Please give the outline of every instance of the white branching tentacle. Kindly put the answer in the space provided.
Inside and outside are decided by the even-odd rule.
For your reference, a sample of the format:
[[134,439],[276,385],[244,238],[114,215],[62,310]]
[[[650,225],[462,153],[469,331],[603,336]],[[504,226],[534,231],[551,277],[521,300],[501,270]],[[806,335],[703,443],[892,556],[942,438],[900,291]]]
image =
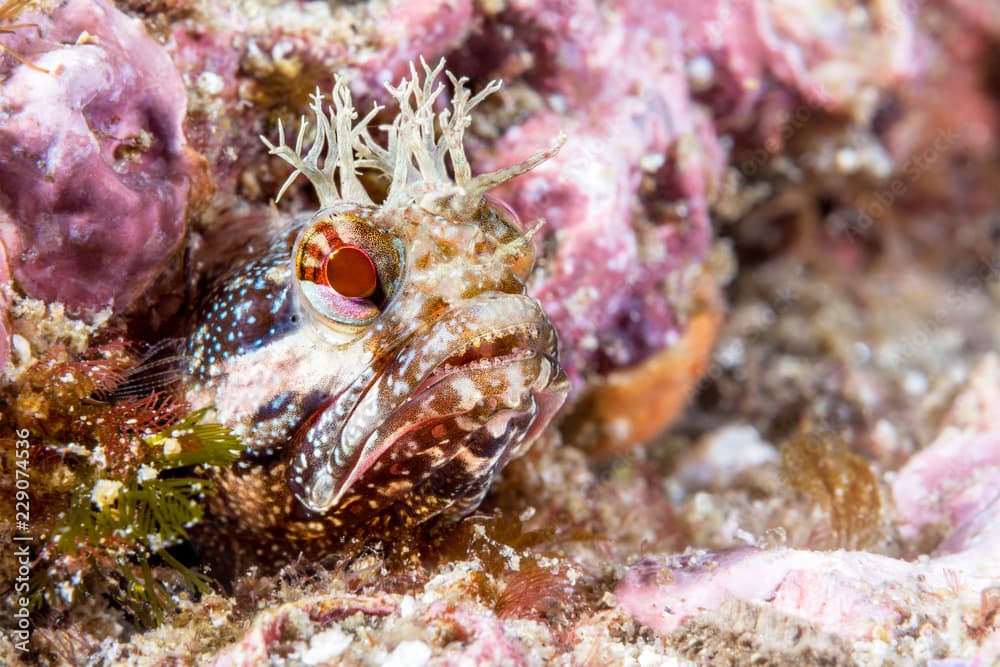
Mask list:
[[452,102],[453,114],[446,109],[440,113],[440,122],[442,134],[447,146],[454,172],[456,185],[464,189],[468,189],[472,181],[471,167],[468,162],[464,149],[464,132],[471,123],[471,112],[483,99],[500,90],[502,83],[498,80],[493,80],[472,98],[464,84],[468,80],[464,77],[458,79],[448,71],[447,75],[453,85],[454,93]]
[[377,105],[360,121],[356,123],[357,113],[352,104],[351,94],[345,78],[337,75],[332,93],[333,104],[328,117],[323,108],[324,97],[318,90],[313,94],[310,106],[316,122],[312,143],[307,153],[303,154],[303,148],[309,124],[303,116],[294,149],[286,144],[282,123],[278,122],[278,145],[273,144],[266,137],[260,136],[272,155],[277,155],[296,168],[282,186],[276,198],[277,202],[300,173],[304,174],[314,187],[322,208],[343,200],[364,203],[372,203],[367,193],[357,177],[355,159],[355,148],[360,135],[367,132],[367,125],[379,110]]
[[357,176],[357,166],[355,162],[355,150],[362,134],[367,134],[367,126],[381,108],[377,103],[366,116],[356,123],[357,113],[352,105],[351,93],[343,77],[337,76],[333,95],[334,108],[330,112],[330,122],[336,126],[341,195],[343,199],[349,201],[371,203],[367,193]]
[[260,136],[272,155],[277,155],[296,168],[282,186],[276,196],[275,201],[279,201],[287,189],[296,179],[300,173],[308,173],[310,168],[300,156],[305,132],[308,124],[303,117],[300,122],[300,128],[295,148],[290,148],[285,142],[282,120],[278,119],[278,134],[279,142],[276,146],[264,137]]
[[271,154],[279,156],[295,168],[278,193],[278,200],[301,173],[306,176],[314,186],[323,208],[341,200],[370,204],[371,200],[358,178],[359,169],[372,169],[384,173],[391,181],[384,206],[421,205],[435,213],[470,213],[480,205],[482,195],[504,182],[533,168],[556,153],[566,139],[561,134],[549,149],[536,154],[518,164],[474,177],[464,149],[464,133],[471,123],[471,113],[483,100],[500,89],[501,83],[494,80],[473,96],[465,85],[467,80],[445,72],[452,86],[451,106],[435,114],[435,104],[445,90],[445,84],[437,82],[446,65],[443,59],[432,69],[421,57],[422,77],[415,64],[410,63],[410,79],[404,79],[396,86],[385,84],[399,108],[393,123],[382,127],[387,140],[383,146],[371,136],[368,126],[381,107],[377,105],[359,121],[346,80],[336,76],[328,115],[323,110],[323,97],[317,90],[310,107],[316,119],[316,127],[310,148],[306,154],[302,152],[308,124],[303,118],[294,149],[285,143],[283,128],[279,120],[277,146],[261,136]]
[[533,169],[538,165],[556,155],[565,143],[566,139],[565,133],[560,133],[549,148],[533,155],[514,165],[474,177],[466,189],[471,194],[482,195],[503,183],[527,172]]

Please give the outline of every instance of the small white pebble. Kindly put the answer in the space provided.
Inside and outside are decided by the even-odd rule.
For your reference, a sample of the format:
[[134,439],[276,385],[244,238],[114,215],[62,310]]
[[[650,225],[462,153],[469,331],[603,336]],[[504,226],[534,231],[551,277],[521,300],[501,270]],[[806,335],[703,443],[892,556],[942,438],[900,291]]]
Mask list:
[[665,156],[661,153],[647,153],[642,156],[639,161],[639,166],[644,172],[653,173],[660,169],[665,161]]
[[207,95],[217,95],[222,92],[225,86],[225,80],[219,75],[210,71],[205,71],[198,77],[197,86],[200,92]]
[[694,92],[702,92],[708,89],[714,84],[715,78],[715,69],[711,60],[707,57],[703,55],[698,55],[688,61],[687,66],[687,74],[689,85]]
[[328,664],[334,659],[339,657],[349,646],[353,640],[351,636],[345,633],[338,627],[334,626],[313,636],[310,640],[309,647],[301,654],[301,662],[308,665]]
[[28,340],[20,334],[14,334],[11,338],[11,343],[12,349],[17,358],[21,363],[25,363],[33,359],[32,355],[31,346]]
[[841,173],[846,174],[854,173],[860,166],[861,162],[858,153],[855,149],[849,147],[845,147],[838,150],[835,157],[835,162],[837,170]]
[[169,456],[181,453],[182,449],[178,439],[174,437],[168,437],[164,439],[163,446],[163,452],[164,456]]
[[428,663],[432,655],[431,649],[428,645],[421,641],[416,640],[402,641],[392,652],[382,664],[385,667],[422,667]]
[[695,511],[699,514],[704,515],[708,514],[714,510],[715,504],[710,494],[699,492],[694,496],[694,505]]
[[102,510],[106,507],[113,505],[116,501],[118,497],[123,484],[119,481],[101,479],[96,482],[92,490],[91,497],[91,501],[97,505]]
[[520,556],[515,554],[509,556],[508,561],[508,566],[511,571],[520,571]]
[[670,664],[664,656],[660,655],[654,650],[652,646],[643,646],[638,658],[639,667],[664,667],[669,664]]
[[904,376],[903,385],[904,390],[909,394],[913,396],[922,396],[928,391],[928,381],[925,375],[918,371],[910,371]]
[[416,606],[416,602],[414,597],[410,595],[404,595],[400,601],[399,608],[399,613],[401,618],[408,618],[414,615]]

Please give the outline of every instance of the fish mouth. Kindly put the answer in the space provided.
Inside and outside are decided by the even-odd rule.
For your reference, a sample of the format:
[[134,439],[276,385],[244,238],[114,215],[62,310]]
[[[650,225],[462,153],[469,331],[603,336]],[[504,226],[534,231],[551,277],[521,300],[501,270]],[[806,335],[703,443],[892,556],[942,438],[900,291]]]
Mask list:
[[506,365],[529,359],[539,354],[545,355],[553,360],[554,352],[541,351],[536,343],[542,338],[543,326],[536,324],[519,324],[504,329],[485,331],[467,341],[463,346],[438,363],[416,388],[413,394],[417,394],[455,374],[477,370],[498,369]]
[[311,511],[343,510],[371,514],[397,503],[407,496],[422,497],[421,507],[413,510],[433,516],[478,488],[510,460],[527,449],[563,403],[568,392],[568,381],[558,362],[558,345],[555,330],[535,300],[519,294],[483,295],[444,314],[429,327],[407,340],[369,385],[344,424],[338,439],[341,455],[327,471],[334,484],[325,486],[322,498],[304,484],[296,495]]

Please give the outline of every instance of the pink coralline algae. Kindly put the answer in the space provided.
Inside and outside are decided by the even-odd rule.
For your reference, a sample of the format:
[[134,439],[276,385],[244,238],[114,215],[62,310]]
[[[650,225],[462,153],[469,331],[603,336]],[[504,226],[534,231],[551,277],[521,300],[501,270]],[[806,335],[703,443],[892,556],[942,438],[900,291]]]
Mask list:
[[942,0],[941,5],[950,5],[958,14],[966,19],[968,30],[982,30],[996,37],[1000,37],[1000,7],[994,3],[980,2],[973,0]]
[[946,426],[933,445],[912,457],[894,481],[892,487],[894,503],[902,518],[900,533],[907,538],[919,537],[921,532],[941,526],[952,527],[946,538],[937,546],[937,553],[959,552],[975,542],[976,536],[989,532],[1000,533],[997,525],[1000,508],[1000,357],[994,354],[982,361],[971,378],[968,388],[958,397],[947,418]]
[[166,52],[149,36],[140,20],[129,18],[103,0],[68,0],[48,14],[26,13],[18,20],[37,24],[6,39],[6,44],[47,73],[4,57],[0,70],[0,232],[15,284],[29,296],[64,303],[72,309],[126,308],[147,289],[182,242],[186,231],[185,217],[191,195],[207,185],[203,160],[187,147],[183,131],[187,95],[183,83]]
[[[1000,568],[996,555],[1000,550],[1000,435],[996,415],[1000,415],[1000,360],[994,354],[985,358],[956,402],[937,440],[901,468],[892,487],[900,532],[914,538],[920,530],[943,529],[945,534],[929,557],[909,561],[865,552],[822,552],[781,548],[766,550],[750,547],[712,553],[705,552],[645,559],[635,565],[615,590],[619,604],[642,623],[663,633],[672,633],[701,614],[719,609],[728,598],[735,598],[799,617],[821,630],[850,640],[893,640],[905,633],[908,622],[943,624],[956,609],[972,626],[996,591]],[[994,631],[994,639],[986,639],[966,664],[987,665],[1000,658],[1000,644]]]
[[[899,35],[850,30],[837,11],[815,15],[791,3],[747,3],[619,2],[612,10],[598,3],[515,2],[512,22],[538,66],[525,72],[525,78],[539,77],[565,112],[543,111],[511,130],[493,147],[499,164],[510,154],[524,154],[537,139],[563,127],[571,137],[560,157],[509,188],[511,203],[529,219],[541,217],[549,223],[542,236],[556,239],[549,272],[536,286],[536,294],[550,314],[571,351],[566,365],[579,373],[632,365],[678,340],[692,305],[683,303],[693,268],[705,256],[711,236],[707,203],[723,177],[727,156],[721,135],[739,129],[776,100],[786,110],[798,103],[846,113],[857,86],[883,87],[908,74],[908,42]],[[874,69],[871,60],[850,55],[851,48],[861,45],[889,57]],[[773,153],[781,148],[772,140],[780,128],[756,127]]]

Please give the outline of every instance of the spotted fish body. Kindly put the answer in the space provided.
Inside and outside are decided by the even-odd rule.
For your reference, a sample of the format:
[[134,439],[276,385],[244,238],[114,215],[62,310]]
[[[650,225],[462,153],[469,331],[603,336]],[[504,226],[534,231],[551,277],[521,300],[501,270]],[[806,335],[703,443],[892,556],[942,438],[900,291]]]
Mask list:
[[[537,302],[525,294],[524,283],[532,268],[531,242],[512,213],[486,195],[487,191],[553,155],[558,145],[511,168],[473,178],[461,145],[470,110],[498,84],[472,97],[454,77],[451,109],[433,116],[433,103],[444,87],[433,85],[444,64],[432,69],[424,65],[423,83],[411,67],[411,78],[389,89],[401,107],[385,147],[372,140],[365,127],[375,111],[357,123],[346,82],[338,78],[328,117],[318,95],[314,100],[317,128],[311,149],[303,155],[301,133],[294,150],[281,141],[270,150],[289,162],[308,177],[319,194],[321,209],[274,240],[264,252],[220,280],[199,312],[187,346],[186,396],[194,407],[213,406],[219,420],[236,430],[247,447],[238,466],[221,474],[213,512],[252,542],[290,545],[292,551],[314,549],[360,526],[384,527],[458,518],[478,506],[498,470],[532,443],[564,401],[569,385],[559,365],[555,331]],[[385,198],[375,203],[355,175],[366,167],[386,175],[390,184]]]

